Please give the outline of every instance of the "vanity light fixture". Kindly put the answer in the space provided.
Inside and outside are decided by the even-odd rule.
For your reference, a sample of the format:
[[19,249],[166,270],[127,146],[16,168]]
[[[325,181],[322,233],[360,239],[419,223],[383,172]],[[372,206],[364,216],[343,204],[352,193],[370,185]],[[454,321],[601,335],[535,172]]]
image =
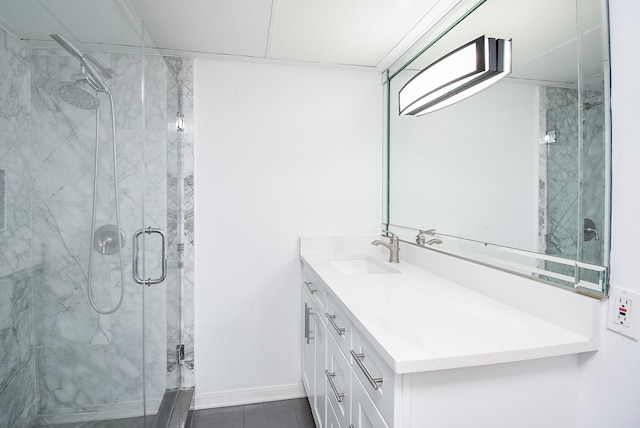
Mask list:
[[402,87],[399,93],[399,111],[401,115],[413,115],[418,116],[435,111],[467,98],[489,87],[510,74],[512,69],[511,56],[511,40],[498,39],[482,36],[449,53],[436,61],[421,71]]

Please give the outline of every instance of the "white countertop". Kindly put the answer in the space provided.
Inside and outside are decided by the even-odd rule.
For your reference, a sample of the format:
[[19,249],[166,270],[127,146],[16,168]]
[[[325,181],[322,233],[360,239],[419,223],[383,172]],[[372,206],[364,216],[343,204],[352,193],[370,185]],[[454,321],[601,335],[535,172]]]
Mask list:
[[[324,249],[302,244],[300,256],[302,261],[325,282],[331,295],[342,303],[354,322],[394,371],[399,374],[492,364],[579,353],[597,350],[595,341],[496,300],[422,269],[405,263],[391,264],[387,262],[388,252],[372,251],[366,247],[341,249],[337,252],[328,252]],[[357,275],[343,274],[328,261],[339,259],[360,258],[367,255],[395,269],[400,273]]]

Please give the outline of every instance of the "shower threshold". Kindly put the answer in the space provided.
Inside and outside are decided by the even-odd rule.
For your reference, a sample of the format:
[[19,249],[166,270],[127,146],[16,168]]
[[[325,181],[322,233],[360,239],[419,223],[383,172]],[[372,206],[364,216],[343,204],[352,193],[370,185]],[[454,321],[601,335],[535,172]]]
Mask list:
[[194,393],[194,387],[180,389],[170,389],[166,390],[156,416],[156,422],[153,428],[189,428],[191,424],[190,409]]
[[29,424],[29,428],[142,428],[146,427],[161,428],[190,428],[191,424],[191,418],[190,409],[194,394],[194,387],[180,389],[170,389],[166,390],[157,413],[146,417],[142,416],[119,419],[93,420],[85,420],[74,422],[54,422],[47,416],[42,415],[37,417]]

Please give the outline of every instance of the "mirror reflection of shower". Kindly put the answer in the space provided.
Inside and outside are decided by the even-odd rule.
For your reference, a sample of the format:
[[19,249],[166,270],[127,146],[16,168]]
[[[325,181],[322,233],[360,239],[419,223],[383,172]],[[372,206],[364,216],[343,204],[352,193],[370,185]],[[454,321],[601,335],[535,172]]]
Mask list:
[[[61,99],[74,106],[83,109],[96,111],[95,153],[93,183],[93,190],[91,228],[87,282],[87,293],[90,305],[98,314],[107,315],[116,312],[122,304],[124,299],[124,268],[121,250],[125,242],[120,220],[119,194],[117,166],[116,135],[114,102],[110,89],[105,80],[114,77],[114,70],[104,66],[96,59],[88,54],[84,54],[66,38],[58,34],[49,35],[70,54],[80,62],[80,72],[72,75],[70,81],[60,82],[58,86],[58,93]],[[109,100],[111,113],[112,142],[113,188],[115,198],[115,225],[102,226],[96,231],[96,212],[98,192],[99,159],[100,99],[100,94],[106,94]],[[118,303],[113,307],[109,309],[100,308],[95,301],[92,284],[94,250],[101,255],[118,254],[120,271],[120,295]],[[104,241],[101,245],[95,243]],[[95,244],[99,247],[94,249]]]

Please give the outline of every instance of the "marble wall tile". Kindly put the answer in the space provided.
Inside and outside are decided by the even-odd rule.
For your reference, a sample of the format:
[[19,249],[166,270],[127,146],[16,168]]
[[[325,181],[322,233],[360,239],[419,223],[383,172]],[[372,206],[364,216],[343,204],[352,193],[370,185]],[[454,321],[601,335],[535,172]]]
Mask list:
[[34,264],[32,249],[30,213],[30,161],[29,156],[30,86],[29,55],[26,45],[0,28],[0,119],[0,167],[4,175],[4,219],[0,232],[0,427],[24,427],[36,414],[35,372],[34,368],[32,298]]
[[34,353],[33,348],[29,348],[29,358],[15,372],[0,394],[0,426],[5,427],[15,427],[19,428],[28,426],[29,422],[37,416],[37,408],[36,393],[34,375]]
[[52,414],[103,411],[111,405],[129,402],[139,402],[142,411],[142,390],[143,380],[139,368],[142,363],[141,355],[136,352],[123,352],[118,348],[107,345],[89,345],[72,347],[37,347],[37,362],[40,415]]
[[29,57],[27,48],[17,39],[0,29],[0,102],[0,167],[4,172],[5,179],[4,200],[5,209],[4,228],[0,232],[0,277],[31,266],[31,241],[29,171],[29,156],[30,90]]

